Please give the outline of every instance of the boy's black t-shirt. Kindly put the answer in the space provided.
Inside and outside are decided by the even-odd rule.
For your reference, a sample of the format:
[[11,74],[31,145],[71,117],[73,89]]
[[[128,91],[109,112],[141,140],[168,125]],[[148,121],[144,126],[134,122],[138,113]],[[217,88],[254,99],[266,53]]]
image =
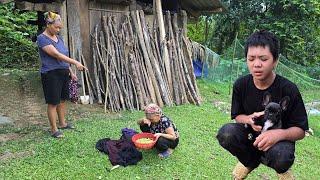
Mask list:
[[283,112],[282,117],[282,128],[286,129],[290,127],[299,127],[304,130],[308,130],[308,123],[307,116],[304,104],[300,93],[296,85],[287,79],[279,75],[277,75],[272,85],[265,90],[261,90],[257,88],[254,84],[252,75],[250,74],[239,78],[235,81],[233,88],[231,116],[232,119],[241,114],[249,115],[255,112],[259,112],[264,110],[263,104],[263,95],[267,90],[271,95],[271,101],[279,103],[282,98],[286,96],[290,96],[290,101],[287,110]]

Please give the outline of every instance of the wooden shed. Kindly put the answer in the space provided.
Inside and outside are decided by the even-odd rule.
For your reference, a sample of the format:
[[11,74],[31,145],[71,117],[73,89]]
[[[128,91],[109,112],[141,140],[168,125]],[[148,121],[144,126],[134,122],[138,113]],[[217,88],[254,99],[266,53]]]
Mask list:
[[[156,103],[161,106],[174,104],[178,105],[187,103],[200,104],[201,100],[193,72],[192,60],[193,44],[186,36],[188,19],[195,19],[202,15],[207,15],[223,11],[224,7],[219,0],[98,0],[31,0],[27,1],[15,0],[16,7],[23,10],[38,11],[38,26],[43,25],[43,12],[50,11],[58,12],[61,16],[65,27],[61,33],[70,50],[70,56],[78,59],[82,59],[90,71],[86,76],[86,72],[81,79],[85,80],[83,92],[88,92],[91,98],[91,103],[96,100],[100,105],[104,102],[105,108],[114,111],[129,109],[142,109],[147,103]],[[2,2],[9,0],[0,0]]]
[[[38,22],[40,26],[43,25],[42,13],[48,11],[55,11],[62,15],[65,24],[63,30],[62,35],[67,45],[71,41],[70,37],[74,37],[75,45],[75,49],[80,49],[83,53],[86,59],[90,59],[90,33],[92,34],[94,27],[97,23],[101,22],[101,17],[105,15],[113,15],[117,16],[123,13],[136,10],[144,10],[146,14],[152,14],[153,0],[14,0],[17,8],[22,10],[37,11],[39,17]],[[202,15],[209,15],[214,13],[223,12],[224,7],[220,0],[161,0],[163,11],[176,11],[184,10],[187,12],[189,19],[196,19]],[[13,2],[13,0],[0,0],[1,3]],[[90,60],[87,65],[91,66]]]

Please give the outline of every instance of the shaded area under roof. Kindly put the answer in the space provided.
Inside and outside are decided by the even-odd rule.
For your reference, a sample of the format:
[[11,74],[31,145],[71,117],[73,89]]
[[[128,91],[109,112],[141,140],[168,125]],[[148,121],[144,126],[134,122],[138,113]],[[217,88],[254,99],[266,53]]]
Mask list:
[[[161,0],[163,6],[165,10],[168,5],[168,9],[172,9],[174,7],[179,7],[182,9],[186,10],[186,11],[189,16],[196,17],[196,18],[202,15],[209,15],[214,13],[218,13],[226,10],[226,9],[221,1],[222,0]],[[18,2],[27,1],[25,2],[40,3],[53,3],[51,2],[60,3],[66,0],[0,0],[0,3],[5,3],[14,1]],[[88,0],[91,1],[96,1],[108,3],[114,3],[127,2],[126,6],[127,5],[131,3],[129,2],[134,2],[135,0]],[[137,1],[145,3],[153,3],[153,0],[136,0]]]
[[[187,12],[189,16],[198,17],[202,15],[209,15],[215,13],[221,12],[225,10],[227,10],[226,9],[221,1],[222,0],[161,0],[162,2],[162,6],[164,10],[173,10],[176,8],[174,7],[179,7]],[[152,4],[154,0],[136,0],[139,2],[147,3]]]
[[226,10],[224,6],[220,0],[179,0],[180,5],[182,9],[186,10],[188,14],[192,16],[197,17],[201,15],[209,15],[215,13],[221,12],[225,10]]

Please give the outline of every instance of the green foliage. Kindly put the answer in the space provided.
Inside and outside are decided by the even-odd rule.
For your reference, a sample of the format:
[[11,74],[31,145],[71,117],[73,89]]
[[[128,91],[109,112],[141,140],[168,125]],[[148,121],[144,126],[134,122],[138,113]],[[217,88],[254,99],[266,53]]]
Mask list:
[[228,11],[222,14],[218,14],[213,16],[216,22],[215,28],[209,43],[213,49],[215,51],[219,54],[224,53],[224,50],[231,46],[236,34],[238,33],[238,38],[243,42],[253,31],[260,29],[265,29],[274,32],[279,37],[281,44],[281,53],[288,59],[297,63],[305,65],[314,65],[320,63],[320,31],[319,27],[320,21],[320,2],[317,0],[304,1],[306,0],[295,0],[291,1],[285,0],[250,0],[246,1],[232,0],[228,5]]
[[280,1],[271,1],[266,5],[270,10],[266,12],[266,19],[260,21],[258,28],[261,29],[269,29],[273,31],[280,38],[281,42],[281,51],[283,55],[289,59],[294,61],[300,64],[307,65],[313,65],[317,62],[320,63],[320,30],[318,26],[320,22],[320,5],[319,1],[309,1],[299,0],[291,1],[284,0]]
[[205,44],[208,42],[208,38],[211,37],[213,32],[210,30],[213,29],[215,25],[215,21],[211,17],[207,17],[201,16],[197,22],[198,23],[189,23],[187,26],[188,30],[188,34],[187,36],[193,40],[201,44]]
[[38,55],[36,45],[29,38],[35,34],[36,34],[36,28],[30,25],[27,25],[27,21],[36,17],[36,13],[28,13],[13,9],[15,8],[13,2],[8,4],[0,4],[0,67],[5,68],[32,68],[32,66],[36,66],[38,61]]

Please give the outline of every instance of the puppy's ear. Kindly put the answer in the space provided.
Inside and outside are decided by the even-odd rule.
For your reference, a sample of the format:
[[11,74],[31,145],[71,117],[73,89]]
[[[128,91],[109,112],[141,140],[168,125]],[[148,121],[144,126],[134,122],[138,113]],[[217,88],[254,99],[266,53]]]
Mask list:
[[263,103],[261,104],[265,107],[270,101],[271,103],[271,95],[267,90],[264,94],[263,99]]
[[282,98],[279,104],[280,104],[282,111],[285,111],[286,110],[288,106],[290,101],[290,97],[288,96],[284,96],[286,97]]

